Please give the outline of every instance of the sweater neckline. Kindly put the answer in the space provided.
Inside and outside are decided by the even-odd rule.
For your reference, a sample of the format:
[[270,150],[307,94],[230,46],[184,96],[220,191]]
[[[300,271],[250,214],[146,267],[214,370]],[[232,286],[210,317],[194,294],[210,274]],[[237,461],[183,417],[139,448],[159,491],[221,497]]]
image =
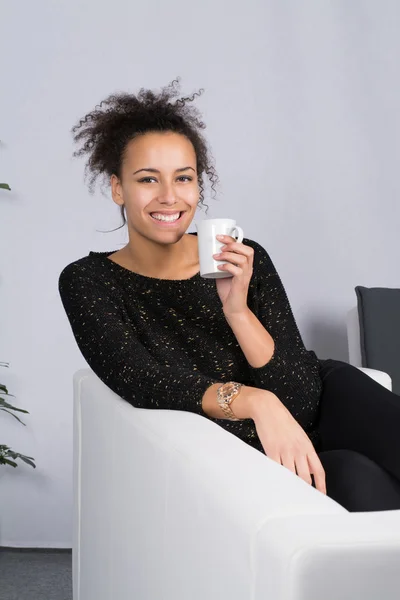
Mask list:
[[[177,283],[182,284],[182,283],[194,281],[200,278],[200,270],[195,274],[189,278],[181,279],[166,279],[158,278],[142,275],[124,267],[113,261],[108,259],[108,256],[118,251],[116,249],[111,251],[105,251],[101,252],[91,251],[89,252],[89,256],[101,259],[108,264],[117,271],[124,272],[128,275],[139,280],[146,281],[152,281],[158,283],[162,283],[173,284]],[[187,232],[188,234],[193,235],[197,235],[197,232]]]

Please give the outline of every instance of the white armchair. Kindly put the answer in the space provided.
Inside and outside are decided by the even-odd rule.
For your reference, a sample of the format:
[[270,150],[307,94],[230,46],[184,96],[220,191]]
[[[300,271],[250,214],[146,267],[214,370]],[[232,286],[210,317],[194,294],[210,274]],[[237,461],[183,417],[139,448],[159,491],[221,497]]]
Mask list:
[[83,369],[74,374],[74,507],[73,578],[74,600],[311,600],[398,599],[400,592],[400,510],[352,514],[289,471],[206,418],[189,412],[140,409],[131,406],[106,387],[90,369]]

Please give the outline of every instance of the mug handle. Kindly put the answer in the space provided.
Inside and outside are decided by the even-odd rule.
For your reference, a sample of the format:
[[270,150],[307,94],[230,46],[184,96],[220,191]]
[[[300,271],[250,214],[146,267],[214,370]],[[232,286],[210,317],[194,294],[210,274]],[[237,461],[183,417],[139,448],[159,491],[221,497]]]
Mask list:
[[[236,241],[237,242],[241,243],[242,242],[244,237],[242,228],[238,226],[234,226],[231,231],[230,235],[233,237],[235,237]],[[234,231],[237,230],[237,239],[236,236],[234,235]]]

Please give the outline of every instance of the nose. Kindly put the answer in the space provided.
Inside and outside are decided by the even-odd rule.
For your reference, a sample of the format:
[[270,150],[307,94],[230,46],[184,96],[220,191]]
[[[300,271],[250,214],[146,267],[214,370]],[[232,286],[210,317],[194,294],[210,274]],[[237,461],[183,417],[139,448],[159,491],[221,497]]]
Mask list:
[[160,190],[159,200],[162,204],[169,205],[167,206],[172,205],[176,203],[177,199],[174,189],[172,184],[165,182],[162,186]]

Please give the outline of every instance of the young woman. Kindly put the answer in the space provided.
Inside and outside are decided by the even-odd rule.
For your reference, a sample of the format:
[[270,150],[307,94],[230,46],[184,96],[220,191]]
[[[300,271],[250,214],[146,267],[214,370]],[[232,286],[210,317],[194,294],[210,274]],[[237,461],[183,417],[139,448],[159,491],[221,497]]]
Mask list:
[[136,407],[192,411],[214,421],[352,511],[400,509],[400,398],[354,367],[338,360],[319,360],[314,352],[305,348],[281,280],[266,250],[258,243],[245,237],[242,243],[225,236],[223,252],[217,259],[228,262],[220,267],[232,276],[215,280],[200,278],[197,233],[186,233],[204,196],[205,176],[209,178],[213,191],[218,180],[202,130],[205,126],[197,110],[190,104],[195,97],[175,99],[178,79],[157,94],[149,90],[110,96],[73,128],[74,140],[83,144],[75,155],[88,155],[86,167],[90,175],[90,192],[98,176],[110,183],[113,201],[119,206],[130,241],[119,251],[93,252],[65,267],[59,278],[59,292],[79,348],[90,367],[109,388]]

